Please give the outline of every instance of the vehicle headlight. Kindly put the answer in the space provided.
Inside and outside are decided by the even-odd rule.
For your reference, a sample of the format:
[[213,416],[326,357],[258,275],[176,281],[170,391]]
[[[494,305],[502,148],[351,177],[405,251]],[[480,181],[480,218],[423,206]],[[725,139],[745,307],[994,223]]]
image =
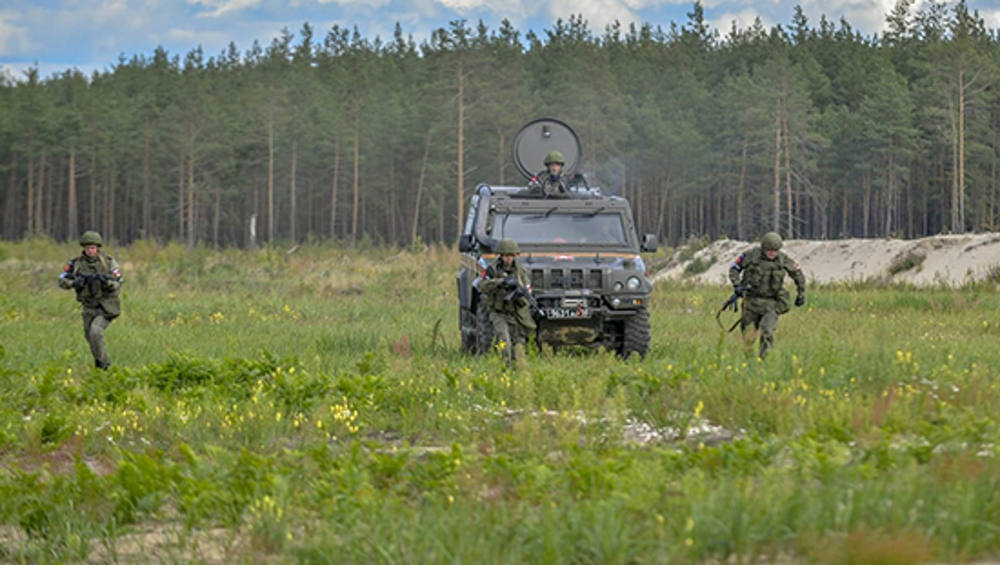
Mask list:
[[636,291],[641,287],[641,282],[639,278],[635,276],[633,276],[626,280],[626,284],[627,288],[631,291]]
[[620,291],[624,288],[624,284],[619,281],[614,283],[613,288],[614,291]]
[[612,299],[611,303],[614,308],[618,308],[621,304],[621,299],[617,297],[616,297]]

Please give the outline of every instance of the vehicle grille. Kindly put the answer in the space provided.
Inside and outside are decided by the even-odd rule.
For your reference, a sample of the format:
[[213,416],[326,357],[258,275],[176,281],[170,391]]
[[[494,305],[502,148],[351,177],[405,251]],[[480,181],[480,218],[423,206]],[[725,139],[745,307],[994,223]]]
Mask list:
[[551,269],[546,272],[544,269],[532,269],[531,274],[532,286],[541,289],[581,289],[586,288],[599,291],[603,286],[603,273],[601,269]]

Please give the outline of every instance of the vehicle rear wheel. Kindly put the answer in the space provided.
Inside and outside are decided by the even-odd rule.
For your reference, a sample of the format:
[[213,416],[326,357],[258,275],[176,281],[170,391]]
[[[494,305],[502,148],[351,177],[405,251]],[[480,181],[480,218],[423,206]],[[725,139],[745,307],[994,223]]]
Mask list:
[[645,357],[649,350],[650,344],[650,321],[648,309],[641,308],[632,316],[626,319],[623,324],[623,332],[621,346],[619,353],[623,359],[627,359],[633,354],[637,354],[641,357]]
[[484,355],[488,353],[492,350],[494,337],[493,327],[488,310],[484,301],[480,300],[477,306],[476,315],[476,321],[478,328],[476,336],[476,349],[479,354]]

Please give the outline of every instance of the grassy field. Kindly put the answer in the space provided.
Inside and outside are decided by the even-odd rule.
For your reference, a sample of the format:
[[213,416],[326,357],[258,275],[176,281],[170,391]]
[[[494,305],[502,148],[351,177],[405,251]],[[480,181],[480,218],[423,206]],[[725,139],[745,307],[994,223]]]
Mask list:
[[807,306],[782,318],[773,355],[765,363],[745,356],[735,335],[721,335],[712,317],[728,289],[660,285],[652,300],[653,347],[646,359],[623,362],[608,354],[569,351],[555,356],[533,352],[528,370],[509,373],[497,357],[471,358],[458,352],[454,252],[447,249],[350,251],[329,247],[239,252],[138,244],[116,251],[126,279],[122,315],[106,332],[114,370],[94,371],[73,294],[56,288],[55,277],[77,247],[33,241],[0,246],[0,560],[15,562],[82,562],[591,563],[904,563],[995,559],[1000,556],[999,299],[994,286],[926,290],[849,287],[809,289]]

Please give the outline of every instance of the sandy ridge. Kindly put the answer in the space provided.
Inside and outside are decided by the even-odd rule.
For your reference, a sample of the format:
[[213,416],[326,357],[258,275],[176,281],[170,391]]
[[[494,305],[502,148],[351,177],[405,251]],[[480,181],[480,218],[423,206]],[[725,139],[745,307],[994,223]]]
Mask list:
[[[918,286],[941,285],[954,287],[981,280],[1000,273],[1000,233],[931,236],[915,240],[886,239],[786,240],[783,251],[798,261],[809,282],[818,283],[874,281],[889,283],[906,283]],[[727,274],[730,264],[740,253],[753,247],[756,243],[728,239],[714,242],[694,254],[694,259],[681,262],[678,252],[665,268],[654,275],[654,280],[682,280],[710,284],[728,284]],[[699,258],[703,261],[715,260],[706,272],[693,275],[684,273],[690,262]]]

